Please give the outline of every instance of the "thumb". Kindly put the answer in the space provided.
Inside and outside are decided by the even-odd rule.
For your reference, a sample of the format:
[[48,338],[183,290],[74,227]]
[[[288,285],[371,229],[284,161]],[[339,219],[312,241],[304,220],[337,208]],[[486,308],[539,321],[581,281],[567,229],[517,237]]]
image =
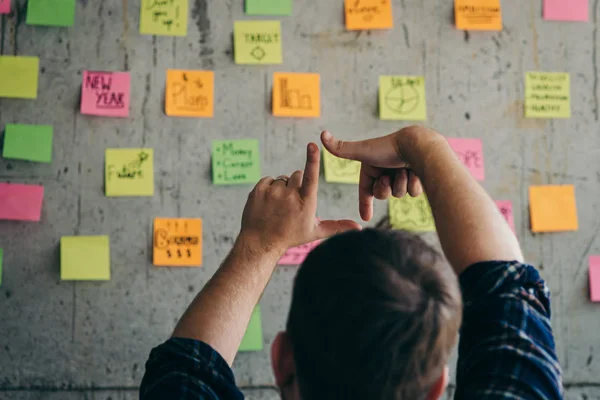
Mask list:
[[394,134],[367,140],[354,142],[338,140],[327,131],[323,131],[321,135],[321,140],[324,146],[329,152],[338,157],[362,162],[376,167],[385,168],[396,168],[403,167],[405,163],[400,158],[397,149],[398,146]]
[[353,230],[362,230],[361,225],[351,220],[323,220],[325,221],[320,221],[316,227],[315,232],[316,237],[315,240],[321,239],[325,239],[338,234]]

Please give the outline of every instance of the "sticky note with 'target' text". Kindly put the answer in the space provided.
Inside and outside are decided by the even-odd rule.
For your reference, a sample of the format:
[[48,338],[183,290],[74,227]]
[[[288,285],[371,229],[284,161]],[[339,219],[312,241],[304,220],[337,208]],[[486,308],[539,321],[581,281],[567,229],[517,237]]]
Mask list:
[[236,64],[281,64],[283,61],[282,48],[281,25],[280,21],[235,21],[234,26],[234,55]]
[[257,305],[253,312],[246,331],[242,341],[239,348],[239,352],[244,352],[261,351],[263,348],[263,337],[260,305]]
[[165,101],[165,111],[168,116],[193,117],[212,117],[214,113],[214,72],[210,71],[178,70],[170,69],[167,72],[167,81]]
[[13,0],[0,0],[0,14],[6,14],[10,13],[11,9],[11,1]]
[[37,185],[14,184],[6,183],[0,183],[0,220],[40,221],[41,215],[42,205],[44,193],[44,187]]
[[569,73],[528,72],[526,75],[525,96],[525,118],[571,118],[570,80]]
[[37,98],[39,69],[39,57],[7,56],[0,56],[0,97],[10,98],[33,99]]
[[[187,31],[188,17],[189,7],[188,0],[141,0],[140,13],[140,33],[148,35],[177,36],[187,36]],[[206,13],[206,9],[202,12]]]
[[448,138],[447,140],[450,145],[459,158],[471,173],[473,177],[479,181],[483,181],[485,178],[485,172],[483,154],[483,147],[481,139],[459,138]]
[[589,261],[589,276],[590,292],[591,302],[600,302],[600,255],[596,255],[594,256],[590,256]]
[[500,212],[510,227],[513,232],[516,233],[513,212],[512,202],[507,200],[499,200],[495,202]]
[[321,112],[320,97],[320,75],[309,73],[274,73],[273,94],[272,100],[273,106],[273,115],[283,117],[319,117]]
[[544,0],[544,11],[543,15],[545,20],[572,21],[588,21],[589,17],[589,7],[588,0]]
[[502,31],[502,16],[500,0],[455,0],[455,10],[456,28],[463,30],[483,30]]
[[154,150],[149,148],[140,148],[138,149],[106,149],[105,182],[106,196],[153,196],[154,192],[154,170],[153,166],[154,154]]
[[288,249],[282,258],[279,260],[278,265],[299,265],[303,263],[305,259],[311,251],[319,245],[321,241],[315,241],[309,243]]
[[576,231],[578,228],[578,220],[575,193],[575,187],[572,185],[548,185],[544,186],[530,186],[529,191],[531,226],[533,232],[543,232]]
[[126,72],[106,72],[84,71],[83,78],[81,100],[81,114],[114,117],[127,117],[129,114],[130,102],[130,74]]
[[345,0],[345,9],[346,29],[351,30],[393,29],[393,23],[392,0]]
[[156,218],[154,221],[154,233],[153,264],[157,266],[201,266],[202,262],[202,219],[166,218]]

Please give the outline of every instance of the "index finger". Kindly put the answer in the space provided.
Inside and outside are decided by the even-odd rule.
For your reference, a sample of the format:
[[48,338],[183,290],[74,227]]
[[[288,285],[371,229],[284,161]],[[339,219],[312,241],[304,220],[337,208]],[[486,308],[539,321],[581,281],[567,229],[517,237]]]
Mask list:
[[374,198],[373,187],[376,181],[380,178],[384,171],[363,163],[361,169],[359,183],[359,210],[361,217],[364,221],[370,221],[373,215],[373,200]]
[[307,154],[306,163],[300,194],[303,199],[306,199],[317,195],[318,190],[318,186],[320,166],[320,152],[318,146],[313,143],[309,143],[307,147]]
[[369,164],[375,166],[385,168],[396,168],[400,167],[404,164],[400,159],[394,134],[372,139],[354,142],[338,140],[327,131],[322,131],[321,138],[323,144],[328,151],[337,157],[354,160]]

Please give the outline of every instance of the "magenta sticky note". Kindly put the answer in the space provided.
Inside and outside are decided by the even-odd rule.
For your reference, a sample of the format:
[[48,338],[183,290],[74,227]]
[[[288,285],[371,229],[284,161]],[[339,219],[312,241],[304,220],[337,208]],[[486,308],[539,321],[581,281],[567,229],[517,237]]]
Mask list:
[[589,9],[588,0],[544,0],[544,19],[550,20],[569,21],[588,21],[589,17]]
[[507,200],[499,200],[495,202],[499,210],[514,233],[516,233],[515,225],[514,221],[513,212],[512,202]]
[[589,261],[589,269],[590,289],[590,293],[591,301],[596,302],[600,302],[600,256],[590,256]]
[[110,72],[84,71],[83,78],[81,100],[81,113],[83,114],[113,117],[127,117],[129,114],[130,102],[130,74],[125,72]]
[[474,178],[482,182],[485,178],[485,174],[483,154],[483,147],[481,139],[461,138],[448,138],[447,140],[454,151],[463,163],[469,170]]
[[304,261],[307,256],[313,249],[319,245],[320,241],[315,241],[310,243],[289,249],[279,261],[278,264],[281,265],[300,265]]
[[41,217],[41,212],[44,193],[43,186],[36,185],[14,184],[0,183],[0,220],[11,220],[34,221],[39,221]]
[[11,0],[0,0],[0,14],[6,14],[10,13],[11,9]]

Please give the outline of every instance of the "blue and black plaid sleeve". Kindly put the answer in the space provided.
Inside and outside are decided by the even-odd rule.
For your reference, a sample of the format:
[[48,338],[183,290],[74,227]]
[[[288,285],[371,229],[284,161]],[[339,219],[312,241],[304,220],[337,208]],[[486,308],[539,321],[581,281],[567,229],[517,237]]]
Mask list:
[[173,338],[152,350],[146,365],[146,372],[140,388],[140,400],[226,400],[241,400],[245,398],[236,385],[232,370],[223,358],[207,344],[196,340],[180,338]]
[[457,369],[457,385],[455,399],[563,399],[561,369],[557,359],[551,325],[550,296],[549,290],[534,267],[516,262],[487,262],[474,265],[465,271],[460,278],[464,304],[464,314],[459,347],[459,359]]

